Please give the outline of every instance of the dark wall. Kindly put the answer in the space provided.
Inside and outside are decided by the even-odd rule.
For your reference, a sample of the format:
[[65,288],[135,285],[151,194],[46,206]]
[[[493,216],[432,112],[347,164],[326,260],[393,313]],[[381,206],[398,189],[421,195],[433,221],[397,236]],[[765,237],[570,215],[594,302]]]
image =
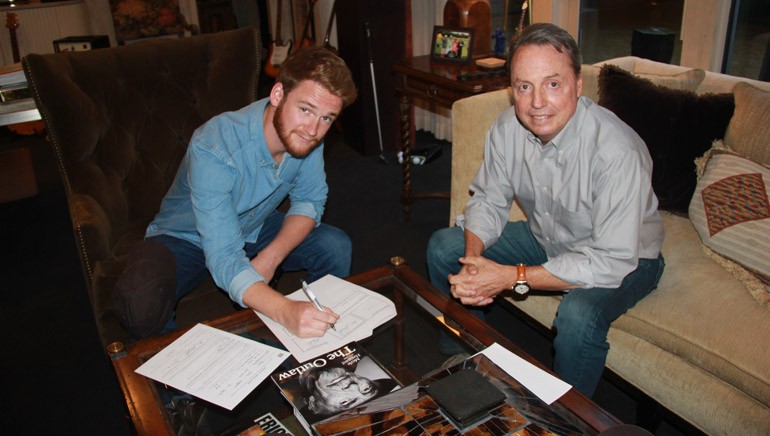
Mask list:
[[400,149],[400,132],[398,99],[395,93],[395,79],[392,69],[393,64],[403,58],[405,43],[404,2],[391,0],[336,0],[338,46],[339,54],[348,63],[359,92],[359,97],[353,105],[345,110],[341,119],[343,130],[348,144],[363,154],[370,155],[379,153],[379,142],[373,89],[364,28],[364,22],[369,22],[372,38],[372,54],[384,151],[394,151]]

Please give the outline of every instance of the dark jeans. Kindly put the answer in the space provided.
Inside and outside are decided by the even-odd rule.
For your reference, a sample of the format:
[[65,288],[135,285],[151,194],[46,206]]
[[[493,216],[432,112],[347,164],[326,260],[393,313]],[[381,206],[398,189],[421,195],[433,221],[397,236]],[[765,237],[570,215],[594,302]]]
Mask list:
[[[636,270],[626,276],[619,287],[615,289],[602,288],[574,289],[564,293],[554,323],[556,334],[554,342],[554,371],[564,380],[589,397],[593,394],[602,373],[609,348],[607,334],[611,323],[656,288],[665,266],[663,256],[653,259],[640,259]],[[529,265],[540,265],[546,262],[547,255],[532,234],[526,221],[508,223],[498,241],[483,253],[485,257],[500,264],[511,265],[522,263]],[[464,255],[465,243],[463,230],[457,226],[440,230],[433,234],[428,244],[427,261],[431,282],[445,293],[450,294],[447,276],[458,272],[461,268],[458,258]],[[483,319],[483,311],[473,307],[472,312]]]
[[[313,229],[309,236],[285,258],[280,267],[285,271],[307,270],[308,276],[307,280],[311,282],[328,274],[338,277],[347,277],[350,273],[352,254],[352,244],[348,236],[340,229],[323,223]],[[188,241],[166,235],[160,235],[148,238],[162,243],[172,252],[176,266],[176,303],[202,283],[210,274],[205,264],[205,257],[202,249]],[[267,218],[255,243],[245,243],[244,250],[248,258],[253,258],[276,237],[283,223],[285,213],[276,211]],[[176,329],[173,313],[163,332]]]

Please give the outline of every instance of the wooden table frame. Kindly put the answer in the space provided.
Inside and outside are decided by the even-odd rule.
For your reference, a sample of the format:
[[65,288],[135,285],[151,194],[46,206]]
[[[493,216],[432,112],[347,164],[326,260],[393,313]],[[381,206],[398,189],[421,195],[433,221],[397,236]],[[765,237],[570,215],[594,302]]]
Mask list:
[[401,149],[403,158],[402,169],[402,192],[400,198],[402,205],[405,221],[409,221],[412,204],[415,200],[432,198],[449,199],[449,192],[433,192],[413,193],[411,185],[411,151],[413,140],[413,113],[414,99],[426,100],[431,107],[439,106],[451,109],[454,102],[463,98],[505,88],[511,85],[506,70],[488,71],[477,69],[474,64],[461,65],[430,62],[430,57],[426,55],[405,59],[392,67],[397,77],[396,91],[400,97]]
[[[494,343],[499,344],[550,373],[550,371],[510,341],[432,285],[406,265],[401,258],[394,258],[391,264],[349,277],[345,280],[376,290],[387,287],[398,289],[400,298],[415,298],[420,297],[444,314],[445,318],[461,326],[460,335],[470,344],[479,350]],[[148,435],[175,434],[164,413],[164,407],[153,386],[154,382],[134,372],[145,359],[155,354],[184,333],[186,328],[161,336],[140,341],[129,346],[124,356],[113,360],[113,364],[135,432]],[[574,389],[570,389],[559,402],[587,424],[599,432],[613,426],[621,424],[619,420]],[[250,310],[242,310],[221,318],[203,323],[210,326],[237,333],[262,325],[262,321]],[[399,314],[395,320],[396,343],[400,345],[403,332],[402,302],[396,301]],[[403,350],[395,348],[395,368],[407,366]]]

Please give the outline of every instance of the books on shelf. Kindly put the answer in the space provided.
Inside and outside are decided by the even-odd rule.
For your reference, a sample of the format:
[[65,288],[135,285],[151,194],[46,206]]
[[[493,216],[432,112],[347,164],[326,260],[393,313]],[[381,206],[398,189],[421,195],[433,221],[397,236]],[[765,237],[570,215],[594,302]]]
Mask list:
[[336,416],[345,411],[358,409],[362,405],[398,389],[398,383],[357,342],[351,342],[339,348],[304,362],[291,369],[273,372],[271,378],[282,394],[294,408],[294,415],[310,435],[313,424],[330,417]]
[[26,86],[27,80],[20,63],[15,63],[0,67],[0,88],[11,87],[22,85]]
[[28,89],[27,80],[20,63],[16,63],[0,67],[0,103],[8,103],[17,100],[31,98],[31,95]]

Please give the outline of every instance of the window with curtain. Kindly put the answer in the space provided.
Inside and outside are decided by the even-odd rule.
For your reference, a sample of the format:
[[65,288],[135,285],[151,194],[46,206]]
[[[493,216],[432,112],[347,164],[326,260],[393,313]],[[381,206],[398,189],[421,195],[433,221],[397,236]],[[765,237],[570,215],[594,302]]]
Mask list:
[[632,55],[678,65],[681,58],[681,42],[680,37],[684,0],[581,0],[580,5],[580,22],[579,41],[584,63],[593,63],[617,57]]
[[723,70],[727,74],[770,82],[770,3],[766,0],[733,0],[731,18],[725,50]]

